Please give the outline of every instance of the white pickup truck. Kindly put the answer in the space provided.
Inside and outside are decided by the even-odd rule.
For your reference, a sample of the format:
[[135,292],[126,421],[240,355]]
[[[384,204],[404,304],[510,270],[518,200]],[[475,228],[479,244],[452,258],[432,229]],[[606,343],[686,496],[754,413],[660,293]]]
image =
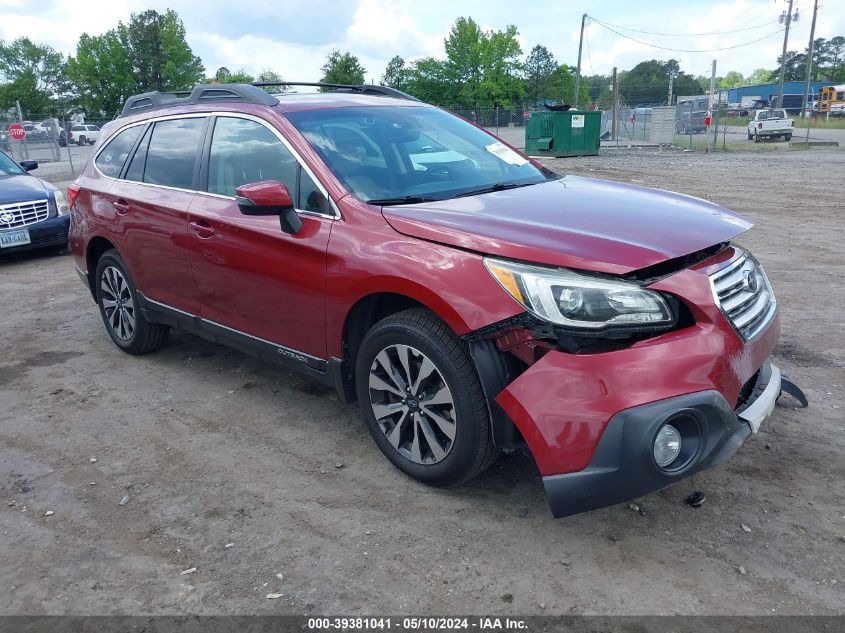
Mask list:
[[753,140],[756,144],[766,137],[773,139],[780,137],[787,141],[791,140],[792,135],[794,128],[794,123],[793,119],[787,117],[786,111],[782,109],[766,109],[756,111],[754,118],[749,121],[747,125],[747,130],[748,140]]

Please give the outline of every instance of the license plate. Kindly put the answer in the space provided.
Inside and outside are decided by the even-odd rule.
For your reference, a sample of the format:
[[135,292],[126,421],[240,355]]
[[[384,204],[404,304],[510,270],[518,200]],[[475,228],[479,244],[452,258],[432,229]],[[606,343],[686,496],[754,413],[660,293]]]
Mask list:
[[21,230],[4,232],[0,232],[0,248],[11,247],[30,244],[30,238],[29,231],[25,229]]

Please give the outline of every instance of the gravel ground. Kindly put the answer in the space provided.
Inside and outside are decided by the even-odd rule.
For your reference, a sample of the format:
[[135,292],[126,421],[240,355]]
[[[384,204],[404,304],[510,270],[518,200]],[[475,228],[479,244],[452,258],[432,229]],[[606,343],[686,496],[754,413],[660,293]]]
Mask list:
[[[643,150],[548,162],[559,171],[662,187],[709,198],[751,216],[759,225],[739,240],[763,261],[781,302],[784,334],[775,361],[805,389],[812,403],[808,411],[779,406],[758,435],[725,464],[642,500],[643,515],[623,505],[560,520],[550,518],[534,462],[524,454],[505,457],[478,480],[451,491],[429,489],[401,475],[377,452],[355,408],[344,406],[323,385],[179,332],[162,352],[137,359],[114,348],[67,255],[48,253],[0,259],[0,438],[0,614],[502,613],[527,614],[845,614],[845,474],[843,418],[845,383],[845,260],[841,194],[830,174],[845,174],[845,151],[814,151],[740,155]],[[698,510],[682,501],[693,490],[706,491],[708,501]]]

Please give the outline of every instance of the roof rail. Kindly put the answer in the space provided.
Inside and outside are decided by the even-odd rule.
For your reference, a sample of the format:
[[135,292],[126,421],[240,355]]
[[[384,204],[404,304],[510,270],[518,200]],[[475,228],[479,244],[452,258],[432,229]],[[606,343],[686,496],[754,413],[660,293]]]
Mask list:
[[234,101],[272,106],[278,104],[278,99],[274,97],[259,87],[247,84],[201,84],[196,86],[190,91],[166,92],[155,91],[132,96],[127,99],[119,116],[124,117],[142,112],[164,108],[177,105],[194,105],[214,101]]
[[331,88],[338,92],[352,92],[371,95],[387,96],[397,98],[415,101],[420,101],[419,99],[397,89],[386,86],[374,85],[359,85],[319,82],[255,82],[250,85],[261,88],[279,86],[304,86],[326,88]]

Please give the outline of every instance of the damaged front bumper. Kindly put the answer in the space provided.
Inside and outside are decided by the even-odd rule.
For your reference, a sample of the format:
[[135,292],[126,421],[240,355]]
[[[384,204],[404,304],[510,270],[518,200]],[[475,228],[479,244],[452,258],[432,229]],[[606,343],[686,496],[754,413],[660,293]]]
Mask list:
[[[620,412],[611,419],[605,430],[589,465],[582,471],[543,477],[543,483],[554,517],[562,517],[619,503],[659,490],[704,469],[727,460],[760,426],[771,413],[781,392],[781,371],[767,361],[761,369],[751,398],[738,413],[732,409],[722,394],[715,390],[683,395],[639,406]],[[677,461],[666,468],[659,468],[653,457],[653,448],[656,435],[662,426],[668,422],[680,430],[683,450]]]

